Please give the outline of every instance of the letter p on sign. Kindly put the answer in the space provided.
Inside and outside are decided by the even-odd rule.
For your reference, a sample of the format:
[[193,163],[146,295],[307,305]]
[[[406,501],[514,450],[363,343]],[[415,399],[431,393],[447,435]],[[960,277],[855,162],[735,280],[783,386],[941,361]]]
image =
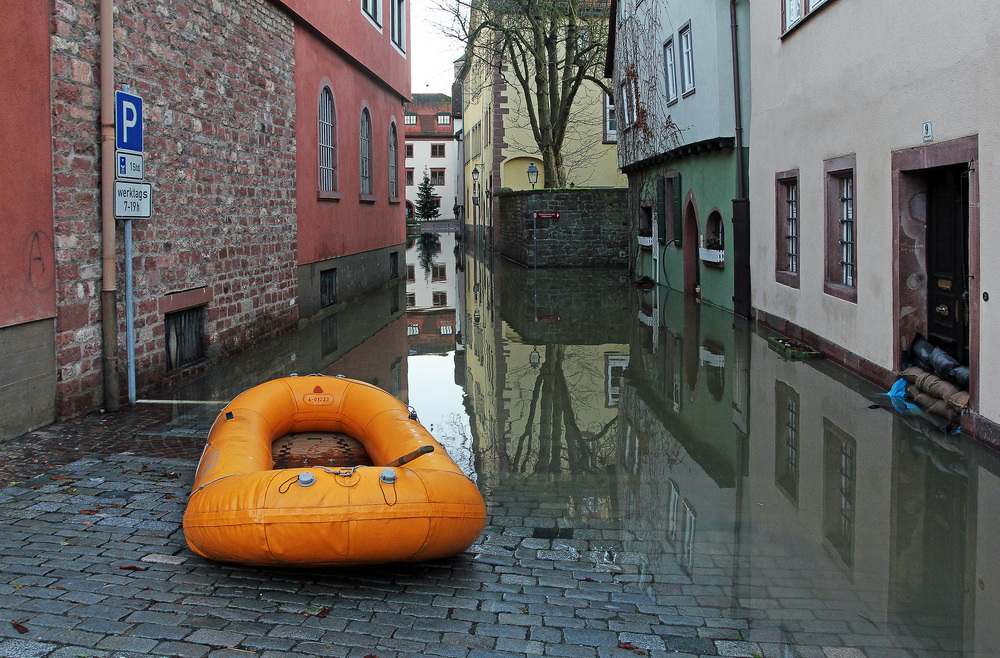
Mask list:
[[143,123],[142,100],[139,96],[116,90],[115,97],[115,120],[116,148],[139,153],[143,152]]

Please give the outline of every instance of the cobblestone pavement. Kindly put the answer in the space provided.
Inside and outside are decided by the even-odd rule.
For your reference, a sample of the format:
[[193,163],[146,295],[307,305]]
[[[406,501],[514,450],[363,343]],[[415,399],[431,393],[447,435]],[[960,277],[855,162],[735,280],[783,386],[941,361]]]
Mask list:
[[[149,430],[165,419],[156,409],[61,424],[0,447],[5,488],[0,489],[0,657],[55,656],[59,658],[160,656],[223,657],[336,656],[341,657],[542,655],[588,658],[651,656],[795,656],[833,658],[922,655],[918,643],[907,647],[874,621],[822,601],[788,610],[772,599],[735,606],[723,572],[734,560],[723,551],[703,547],[697,582],[677,568],[656,568],[641,551],[630,552],[617,520],[558,483],[521,479],[519,486],[485,492],[491,518],[480,541],[461,556],[432,563],[332,570],[261,569],[215,563],[192,554],[184,542],[181,521],[202,441],[175,428],[156,433]],[[581,511],[577,524],[565,522],[566,501]]]

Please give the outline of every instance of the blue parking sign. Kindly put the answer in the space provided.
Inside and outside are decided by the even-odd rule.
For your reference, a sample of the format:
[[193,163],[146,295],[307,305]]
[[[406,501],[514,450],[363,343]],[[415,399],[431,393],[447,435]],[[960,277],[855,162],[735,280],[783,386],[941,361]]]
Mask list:
[[125,92],[115,91],[115,122],[116,148],[141,153],[143,149],[143,124],[142,97]]

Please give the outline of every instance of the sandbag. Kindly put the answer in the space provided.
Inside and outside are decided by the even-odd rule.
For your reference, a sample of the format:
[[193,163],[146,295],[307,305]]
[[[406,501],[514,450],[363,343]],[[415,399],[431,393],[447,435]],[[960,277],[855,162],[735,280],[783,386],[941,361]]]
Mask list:
[[948,378],[953,370],[961,365],[955,358],[940,348],[934,348],[930,357],[930,362],[931,368],[939,377]]
[[923,372],[922,374],[918,375],[914,383],[922,393],[929,393],[932,387],[933,387],[943,380],[932,372]]
[[960,389],[967,390],[969,386],[970,371],[968,366],[959,366],[950,371],[950,377]]
[[925,371],[920,368],[916,366],[910,366],[904,370],[900,373],[900,377],[910,384],[915,383],[916,379],[919,375],[924,373]]
[[959,391],[948,398],[947,403],[952,409],[959,413],[964,412],[968,407],[970,396],[969,391]]
[[930,386],[925,392],[935,397],[946,401],[953,395],[959,391],[958,387],[950,382],[943,379],[938,379],[936,383]]
[[950,408],[945,400],[941,400],[937,400],[927,408],[928,412],[946,419],[950,422],[955,420],[958,417],[954,410]]
[[934,348],[930,343],[926,341],[922,335],[917,333],[911,343],[910,354],[911,364],[917,366],[926,371],[932,370],[930,363],[930,358]]

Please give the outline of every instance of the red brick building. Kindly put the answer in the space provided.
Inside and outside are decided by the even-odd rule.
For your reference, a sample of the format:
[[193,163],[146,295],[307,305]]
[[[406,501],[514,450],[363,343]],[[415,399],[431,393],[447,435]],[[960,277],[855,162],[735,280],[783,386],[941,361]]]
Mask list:
[[[143,99],[145,181],[152,185],[152,218],[132,220],[136,384],[140,392],[196,374],[205,364],[296,326],[299,319],[386,285],[399,274],[404,246],[402,104],[409,98],[408,9],[404,0],[362,0],[358,3],[321,3],[310,0],[235,0],[231,1],[157,0],[149,3],[114,3],[114,89],[127,85]],[[13,29],[0,45],[0,84],[16,92],[0,96],[0,142],[6,157],[0,168],[0,202],[8,212],[11,231],[0,252],[0,272],[6,281],[0,306],[0,439],[84,411],[125,401],[126,344],[123,220],[115,221],[113,260],[102,266],[101,79],[101,0],[56,0],[50,3],[19,3],[4,10]],[[114,314],[102,308],[102,296],[113,294]],[[116,344],[102,347],[105,326]]]

